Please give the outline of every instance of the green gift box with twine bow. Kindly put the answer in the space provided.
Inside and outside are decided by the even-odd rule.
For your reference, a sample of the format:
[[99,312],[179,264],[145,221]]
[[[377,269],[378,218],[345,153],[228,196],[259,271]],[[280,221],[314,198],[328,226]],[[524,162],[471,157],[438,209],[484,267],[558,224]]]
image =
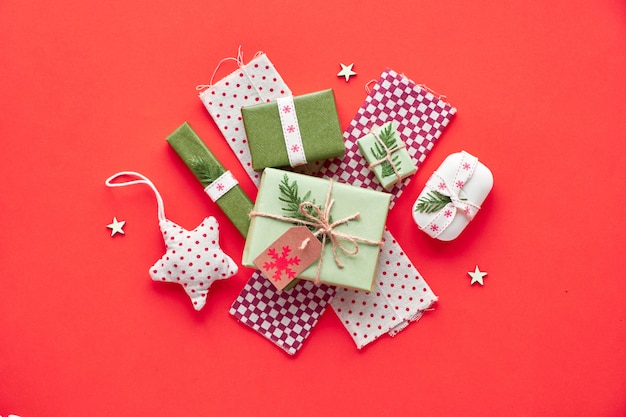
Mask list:
[[305,225],[323,243],[319,259],[299,274],[298,278],[359,290],[371,291],[374,285],[380,249],[390,202],[391,195],[338,182],[267,167],[263,174],[254,208],[251,213],[251,222],[243,253],[242,264],[254,268],[254,260],[275,241],[292,227]]
[[346,152],[336,107],[333,90],[329,89],[304,95],[283,97],[269,102],[242,107],[241,111],[252,159],[253,170],[261,170],[267,167],[293,167],[311,162],[342,156]]
[[400,137],[392,122],[388,122],[379,127],[371,129],[369,133],[357,140],[357,144],[361,153],[369,164],[369,168],[373,171],[377,179],[386,190],[390,190],[398,182],[417,171],[417,167],[407,150],[404,143]]

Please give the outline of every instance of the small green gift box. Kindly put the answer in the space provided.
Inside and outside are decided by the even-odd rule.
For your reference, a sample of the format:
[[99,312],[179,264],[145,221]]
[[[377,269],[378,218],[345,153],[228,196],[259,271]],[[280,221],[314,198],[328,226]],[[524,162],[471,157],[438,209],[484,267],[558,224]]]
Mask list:
[[344,156],[345,148],[335,103],[334,92],[330,89],[304,95],[283,97],[269,102],[243,107],[241,111],[252,159],[253,170],[261,170],[267,167],[279,167],[304,165],[309,162]]
[[[390,202],[390,194],[357,187],[338,182],[267,167],[263,173],[257,198],[251,217],[251,222],[243,253],[242,264],[254,268],[254,260],[282,235],[295,226],[307,226],[322,245],[319,259],[299,274],[298,278],[359,290],[371,291],[374,285],[380,249]],[[299,247],[307,244],[304,240]]]
[[357,143],[361,153],[369,164],[369,168],[373,171],[377,179],[385,189],[389,190],[397,183],[408,176],[416,172],[417,166],[409,154],[398,132],[394,127],[392,122],[387,122],[380,127],[372,129],[370,133],[357,140]]

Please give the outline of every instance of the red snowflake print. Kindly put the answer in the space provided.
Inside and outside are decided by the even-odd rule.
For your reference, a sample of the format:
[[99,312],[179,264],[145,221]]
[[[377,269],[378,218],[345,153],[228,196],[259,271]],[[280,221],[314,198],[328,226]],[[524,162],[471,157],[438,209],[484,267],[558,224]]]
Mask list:
[[462,188],[464,186],[464,182],[460,180],[457,180],[455,184],[457,188]]
[[296,272],[289,267],[295,265],[300,265],[300,259],[296,256],[289,258],[291,250],[290,246],[283,246],[281,254],[278,254],[275,248],[269,248],[267,254],[275,261],[271,262],[265,262],[263,265],[263,269],[268,272],[273,269],[277,269],[271,277],[276,281],[281,281],[283,272],[286,275],[287,279],[292,279],[296,277]]
[[289,113],[291,112],[291,108],[288,104],[287,106],[284,106],[282,110],[285,113]]
[[299,152],[300,148],[299,145],[292,145],[291,147],[291,151],[294,152]]
[[465,208],[463,210],[465,214],[469,215],[470,213],[470,208],[469,206],[465,206]]
[[449,218],[450,216],[451,218],[452,214],[451,210],[447,210],[444,212],[444,216]]
[[439,182],[438,188],[441,190],[445,190],[446,186],[445,183],[441,182],[440,184]]
[[216,186],[216,189],[219,191],[223,191],[224,189],[224,185],[222,183],[218,183]]
[[463,164],[463,168],[464,170],[468,170],[472,167],[471,166],[470,164],[466,162],[466,163]]
[[295,126],[293,125],[289,125],[287,128],[287,132],[292,133],[296,132],[295,131]]
[[435,224],[434,224],[430,226],[430,229],[435,232],[439,230],[439,226]]

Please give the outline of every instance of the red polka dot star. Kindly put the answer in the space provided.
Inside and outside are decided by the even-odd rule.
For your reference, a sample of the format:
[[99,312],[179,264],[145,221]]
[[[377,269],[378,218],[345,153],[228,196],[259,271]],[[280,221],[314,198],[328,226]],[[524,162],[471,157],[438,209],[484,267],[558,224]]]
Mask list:
[[[106,180],[106,186],[115,187],[137,184],[145,184],[151,187],[157,196],[159,224],[166,246],[166,252],[149,270],[152,280],[177,283],[181,285],[191,300],[195,310],[199,311],[204,307],[210,286],[216,281],[229,278],[238,272],[238,266],[231,258],[222,251],[219,245],[219,225],[214,217],[206,217],[200,225],[193,230],[189,231],[166,218],[164,212],[162,199],[152,182],[140,174],[132,172],[121,172]],[[111,182],[121,176],[135,176],[141,179],[118,183]]]
[[160,222],[160,226],[167,248],[166,252],[161,259],[156,262],[150,270],[151,278],[156,281],[173,282],[180,284],[190,298],[195,309],[199,310],[205,305],[209,287],[216,281],[228,278],[237,273],[238,268],[235,262],[221,250],[218,241],[218,224],[214,217],[207,217],[195,230],[189,231],[166,219]]

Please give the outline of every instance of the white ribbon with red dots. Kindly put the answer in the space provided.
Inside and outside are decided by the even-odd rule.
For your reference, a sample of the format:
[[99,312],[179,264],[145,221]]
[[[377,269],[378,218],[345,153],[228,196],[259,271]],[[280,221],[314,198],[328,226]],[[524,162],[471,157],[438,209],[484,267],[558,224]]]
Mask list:
[[452,183],[448,183],[436,170],[426,183],[426,188],[432,191],[437,191],[446,196],[450,197],[451,201],[442,209],[424,226],[419,228],[434,238],[438,236],[452,223],[458,211],[465,215],[470,222],[481,207],[469,201],[462,187],[471,179],[479,159],[462,150],[462,156]]
[[238,181],[228,169],[213,182],[207,186],[204,190],[206,192],[213,202],[215,202],[225,194],[233,188],[238,185]]
[[277,102],[284,139],[287,152],[291,168],[292,167],[296,167],[307,163],[297,117],[294,103],[293,96],[289,96],[285,97],[277,98]]

